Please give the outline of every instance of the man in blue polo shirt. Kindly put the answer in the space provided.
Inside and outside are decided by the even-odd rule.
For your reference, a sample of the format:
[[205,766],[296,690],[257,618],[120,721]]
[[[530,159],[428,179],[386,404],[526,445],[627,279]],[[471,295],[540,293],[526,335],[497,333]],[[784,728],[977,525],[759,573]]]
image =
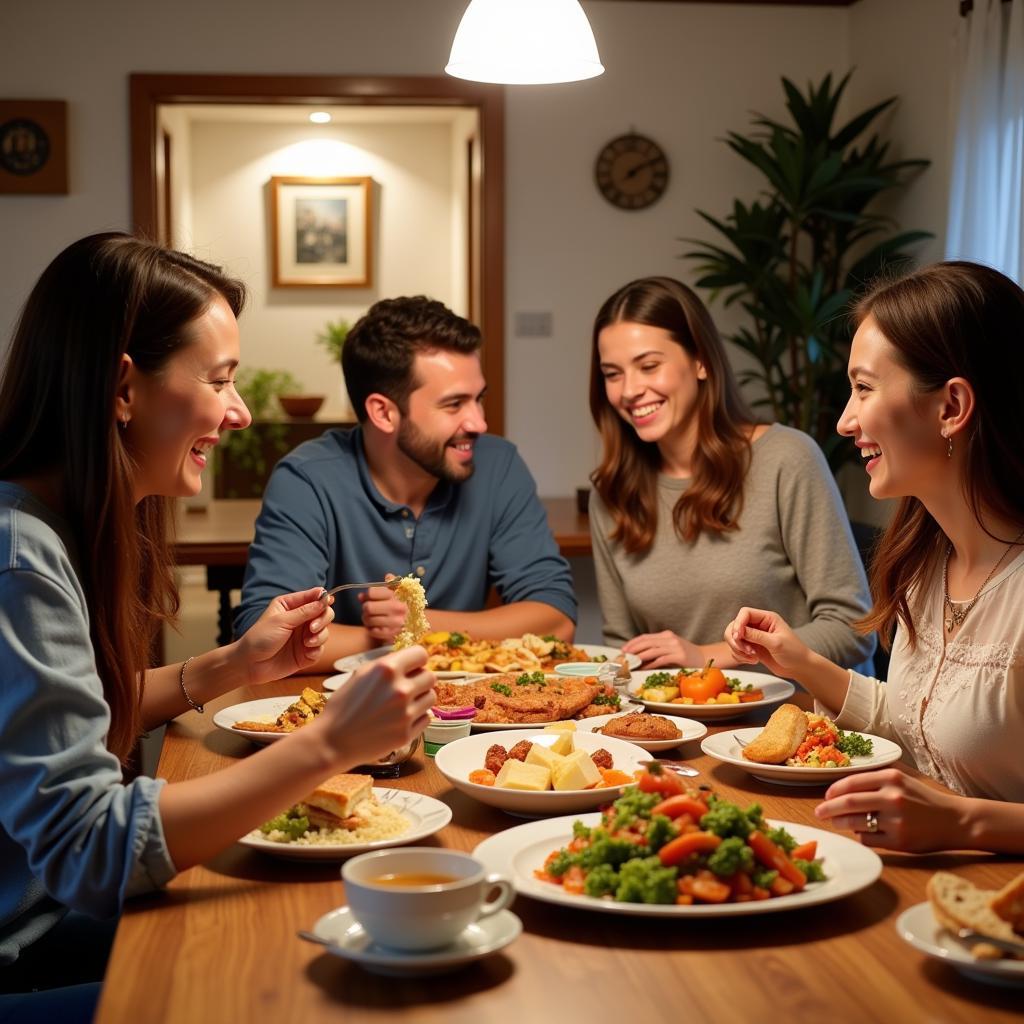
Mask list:
[[[497,639],[530,632],[572,640],[577,609],[570,570],[554,542],[530,472],[511,443],[487,434],[482,404],[485,387],[479,356],[480,330],[439,303],[420,296],[378,301],[350,331],[341,356],[346,385],[360,425],[351,430],[332,430],[298,447],[278,463],[268,483],[250,554],[234,631],[244,633],[274,596],[320,584],[382,580],[387,573],[420,575],[429,601],[428,616],[433,628],[464,631],[478,638]],[[335,658],[393,642],[407,611],[387,587],[338,594],[330,637],[312,671],[328,671]],[[485,608],[492,586],[502,603]]]

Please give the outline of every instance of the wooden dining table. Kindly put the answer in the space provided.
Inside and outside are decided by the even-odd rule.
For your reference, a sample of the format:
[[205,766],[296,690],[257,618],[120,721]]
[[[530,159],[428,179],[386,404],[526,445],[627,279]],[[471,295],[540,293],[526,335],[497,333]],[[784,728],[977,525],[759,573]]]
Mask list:
[[[925,884],[935,870],[952,870],[985,887],[998,887],[1024,869],[1024,859],[958,852],[924,856],[883,853],[883,875],[868,888],[833,903],[745,918],[632,917],[554,905],[519,896],[511,909],[523,920],[523,935],[501,952],[449,974],[418,978],[381,978],[298,938],[296,933],[346,901],[337,863],[285,860],[235,845],[206,864],[181,872],[163,892],[129,902],[119,925],[96,1019],[97,1024],[227,1022],[409,1021],[418,1024],[508,1022],[773,1022],[781,1024],[874,1024],[878,1022],[1020,1022],[1024,992],[973,981],[905,944],[893,925],[901,911],[925,899]],[[188,712],[169,726],[157,774],[173,782],[199,777],[253,755],[256,749],[244,738],[213,726],[215,710],[248,699],[298,693],[299,679],[238,691],[207,705],[206,714]],[[421,844],[470,851],[485,838],[523,823],[456,790],[420,750],[395,780],[377,784],[432,795],[452,808],[452,822]],[[668,754],[698,768],[701,782],[743,805],[757,801],[769,818],[821,827],[813,812],[825,787],[790,787],[758,782],[741,770],[710,759],[694,741]],[[739,724],[756,724],[765,717],[753,713]],[[725,721],[710,730],[737,726]]]

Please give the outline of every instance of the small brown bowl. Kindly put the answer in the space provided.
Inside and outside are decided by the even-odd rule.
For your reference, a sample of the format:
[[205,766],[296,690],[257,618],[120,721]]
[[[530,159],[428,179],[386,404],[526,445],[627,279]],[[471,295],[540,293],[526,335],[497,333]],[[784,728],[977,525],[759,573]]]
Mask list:
[[291,417],[301,419],[311,419],[321,407],[324,401],[324,396],[314,395],[279,395],[278,399],[282,408]]

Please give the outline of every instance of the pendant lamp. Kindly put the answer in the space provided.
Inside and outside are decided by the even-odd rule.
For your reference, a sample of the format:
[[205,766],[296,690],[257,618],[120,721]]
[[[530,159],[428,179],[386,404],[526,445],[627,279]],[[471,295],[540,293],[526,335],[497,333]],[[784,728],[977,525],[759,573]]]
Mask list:
[[578,0],[471,0],[459,25],[445,71],[455,77],[482,82],[506,84],[538,84],[576,81],[594,77],[604,72],[589,22]]

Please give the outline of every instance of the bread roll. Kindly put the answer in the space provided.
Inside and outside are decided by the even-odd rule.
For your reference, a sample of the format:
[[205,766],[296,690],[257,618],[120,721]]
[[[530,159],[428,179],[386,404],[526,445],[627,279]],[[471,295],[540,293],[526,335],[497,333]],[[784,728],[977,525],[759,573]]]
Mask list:
[[742,749],[742,755],[746,760],[761,764],[783,764],[794,755],[806,736],[808,726],[806,714],[794,704],[782,704],[771,716],[763,731]]

